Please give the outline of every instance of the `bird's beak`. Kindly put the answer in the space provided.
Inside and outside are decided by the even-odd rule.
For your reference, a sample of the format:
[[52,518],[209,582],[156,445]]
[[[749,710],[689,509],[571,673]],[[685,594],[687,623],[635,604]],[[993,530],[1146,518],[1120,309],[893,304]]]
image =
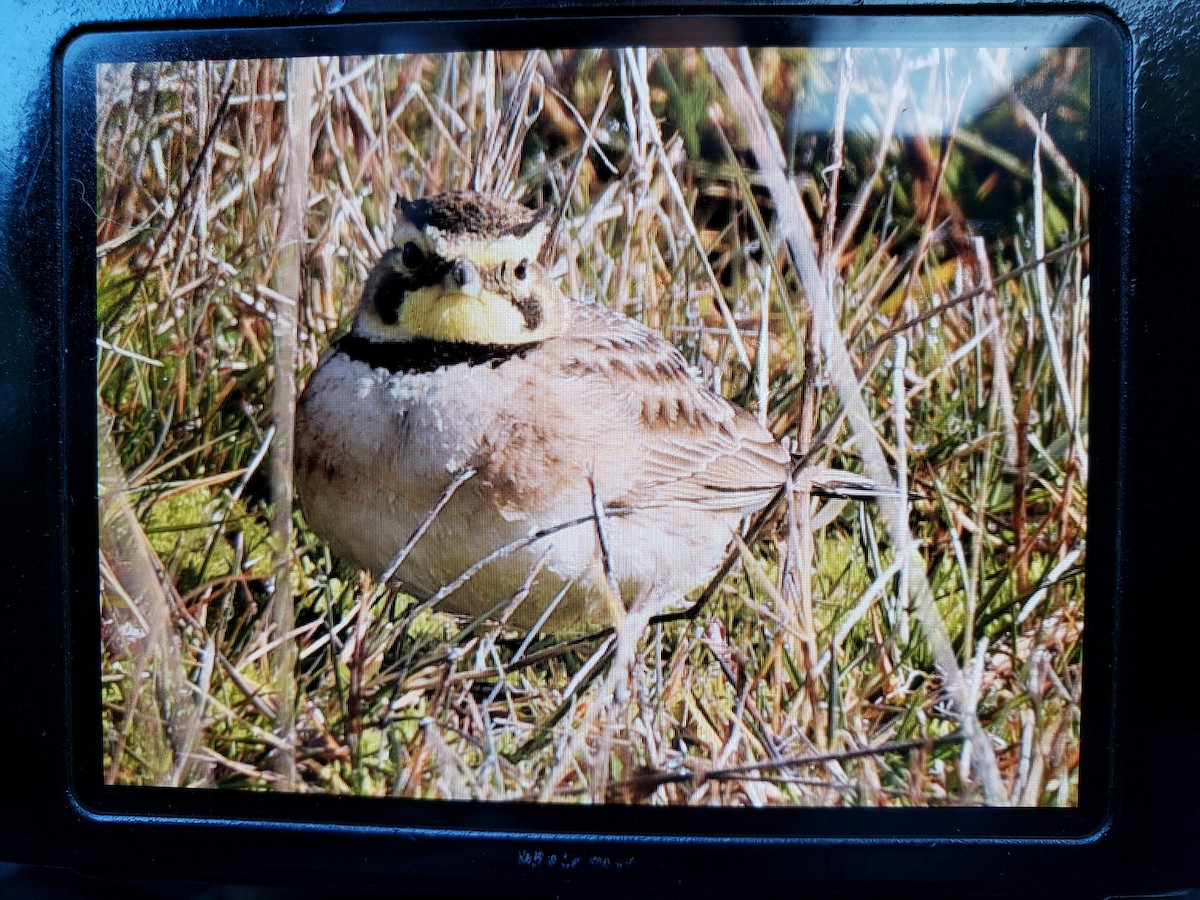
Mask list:
[[460,258],[455,261],[446,277],[445,286],[447,293],[461,294],[471,297],[479,296],[482,286],[482,279],[476,267],[468,260]]

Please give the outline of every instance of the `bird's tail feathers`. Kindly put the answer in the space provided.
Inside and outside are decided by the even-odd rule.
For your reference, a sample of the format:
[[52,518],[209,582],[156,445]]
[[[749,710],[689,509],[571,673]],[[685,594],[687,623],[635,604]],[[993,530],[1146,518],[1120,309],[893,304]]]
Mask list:
[[[868,476],[843,470],[824,467],[812,467],[801,472],[795,481],[798,487],[806,486],[815,494],[827,498],[859,500],[899,496],[899,489],[894,483],[882,484]],[[920,495],[909,492],[910,499],[919,499]]]

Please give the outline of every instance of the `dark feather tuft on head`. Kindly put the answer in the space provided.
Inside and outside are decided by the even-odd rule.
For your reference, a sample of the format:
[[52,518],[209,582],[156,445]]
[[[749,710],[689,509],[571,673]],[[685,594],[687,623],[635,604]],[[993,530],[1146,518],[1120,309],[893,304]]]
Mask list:
[[464,191],[453,192],[412,200],[400,198],[399,210],[403,217],[418,228],[433,227],[443,232],[459,234],[468,233],[491,237],[508,235],[523,236],[543,219],[548,208],[536,211],[510,199]]

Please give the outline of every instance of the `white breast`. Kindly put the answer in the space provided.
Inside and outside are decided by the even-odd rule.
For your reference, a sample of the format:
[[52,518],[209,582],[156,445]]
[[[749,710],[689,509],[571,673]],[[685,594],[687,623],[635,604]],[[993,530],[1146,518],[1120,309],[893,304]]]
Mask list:
[[[378,574],[386,569],[402,546],[429,515],[459,471],[477,463],[482,439],[494,429],[498,413],[513,401],[514,378],[499,378],[490,366],[450,366],[432,373],[393,374],[337,354],[327,359],[314,374],[298,407],[296,430],[296,488],[309,525],[339,555]],[[400,587],[425,600],[497,549],[518,542],[542,523],[498,510],[487,487],[474,478],[462,485],[429,527],[396,574]],[[514,593],[545,548],[519,548],[477,574],[440,605],[446,611],[479,615]],[[537,617],[535,607],[563,583],[559,577],[548,577],[512,623],[530,625]],[[584,618],[582,593],[562,611],[570,618]],[[566,571],[566,581],[580,574]]]
[[[385,570],[403,545],[428,516],[461,469],[487,469],[480,455],[503,445],[504,412],[531,400],[516,393],[537,391],[538,373],[521,359],[507,362],[503,373],[487,364],[449,366],[431,373],[393,374],[335,353],[314,374],[298,406],[296,440],[296,488],[309,525],[337,554],[378,574]],[[397,571],[397,584],[420,599],[428,599],[486,557],[499,556],[441,602],[443,611],[496,617],[537,565],[543,568],[529,597],[507,620],[522,629],[530,626],[561,588],[572,585],[545,626],[553,631],[612,620],[594,520],[557,530],[558,525],[590,516],[592,506],[584,486],[530,506],[498,503],[492,486],[480,475],[463,482]],[[716,568],[738,522],[737,515],[705,516],[700,528],[693,512],[668,507],[608,518],[604,524],[612,569],[627,603],[652,595],[678,600]],[[554,532],[533,543],[528,537],[547,530]]]

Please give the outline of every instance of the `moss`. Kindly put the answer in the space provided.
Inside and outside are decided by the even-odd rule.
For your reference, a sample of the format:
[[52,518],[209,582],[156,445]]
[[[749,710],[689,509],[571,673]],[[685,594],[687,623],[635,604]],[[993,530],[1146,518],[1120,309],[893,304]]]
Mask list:
[[[223,496],[214,496],[210,489],[202,486],[165,497],[152,506],[143,524],[152,546],[168,568],[177,568],[181,576],[180,581],[193,587],[215,578],[233,574],[237,562],[233,535],[241,532],[243,552],[242,566],[246,574],[254,578],[267,578],[272,570],[270,531],[264,516],[254,516],[241,500],[235,502],[227,517],[223,515],[228,503]],[[220,521],[225,521],[224,533],[208,553],[211,530]]]

